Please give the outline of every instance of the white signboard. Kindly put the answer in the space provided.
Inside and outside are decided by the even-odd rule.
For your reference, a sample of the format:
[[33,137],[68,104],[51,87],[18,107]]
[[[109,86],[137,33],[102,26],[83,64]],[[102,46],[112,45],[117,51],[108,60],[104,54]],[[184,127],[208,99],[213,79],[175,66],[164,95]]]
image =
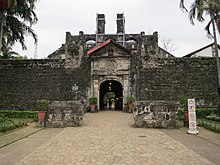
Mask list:
[[196,121],[196,112],[195,99],[188,99],[188,112],[189,124],[189,128],[188,133],[193,134],[198,134],[197,126]]

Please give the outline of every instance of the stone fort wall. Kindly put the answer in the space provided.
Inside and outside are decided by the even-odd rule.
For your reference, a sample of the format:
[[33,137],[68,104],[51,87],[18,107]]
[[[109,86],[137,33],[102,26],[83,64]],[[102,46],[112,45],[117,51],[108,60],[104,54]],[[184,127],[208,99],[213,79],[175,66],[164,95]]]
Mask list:
[[[79,91],[77,94],[78,99],[87,98],[87,92],[90,85],[90,63],[89,59],[82,60],[82,64],[79,69],[65,60],[50,60],[0,60],[0,109],[35,109],[35,104],[37,99],[47,99],[51,101],[61,101],[76,100],[76,93],[72,92],[72,87],[76,82],[79,86]],[[137,86],[136,92],[137,100],[165,100],[178,101],[181,96],[193,97],[199,100],[204,100],[206,103],[211,104],[218,98],[217,89],[217,75],[215,58],[163,58],[159,59],[150,59],[139,72],[139,76],[136,80]]]
[[140,70],[140,74],[138,84],[139,88],[138,90],[139,96],[138,100],[165,100],[178,101],[182,97],[195,98],[199,104],[204,105],[202,104],[210,105],[215,104],[218,98],[217,88],[218,86],[216,62],[216,58],[162,58],[160,59],[149,60],[148,62],[142,70]]
[[[47,99],[51,101],[63,101],[80,99],[86,96],[87,88],[90,82],[90,62],[88,61],[84,63],[81,68],[69,65],[67,61],[63,60],[50,60],[0,60],[0,109],[17,109],[26,110],[35,109],[36,104],[36,100],[41,99]],[[79,90],[76,97],[76,93],[72,91],[72,87],[75,83],[79,85]]]

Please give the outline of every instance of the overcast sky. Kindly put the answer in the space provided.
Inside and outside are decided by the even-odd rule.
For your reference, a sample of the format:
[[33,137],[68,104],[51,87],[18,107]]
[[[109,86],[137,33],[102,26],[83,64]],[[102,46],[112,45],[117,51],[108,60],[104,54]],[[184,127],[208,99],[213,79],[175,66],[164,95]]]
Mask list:
[[[105,14],[106,26],[106,34],[116,33],[116,19],[117,13],[124,13],[125,17],[125,29],[126,33],[139,33],[144,30],[146,34],[151,34],[155,31],[158,31],[160,40],[170,40],[175,50],[174,55],[180,57],[209,44],[213,42],[213,41],[207,38],[204,28],[207,22],[202,23],[196,22],[196,25],[191,25],[188,19],[188,15],[179,9],[179,0],[111,0],[107,1],[103,0],[40,0],[37,4],[36,12],[38,16],[39,21],[33,28],[38,36],[38,45],[37,52],[38,58],[44,58],[59,48],[65,41],[65,35],[68,30],[73,35],[78,35],[80,30],[87,34],[94,34],[96,29],[96,13]],[[26,43],[28,47],[28,51],[22,51],[20,45],[16,45],[14,49],[22,55],[26,55],[30,58],[33,58],[35,53],[35,46],[33,41],[30,37],[26,38]],[[188,2],[192,1],[194,0],[188,0]],[[218,39],[219,41],[219,34]]]

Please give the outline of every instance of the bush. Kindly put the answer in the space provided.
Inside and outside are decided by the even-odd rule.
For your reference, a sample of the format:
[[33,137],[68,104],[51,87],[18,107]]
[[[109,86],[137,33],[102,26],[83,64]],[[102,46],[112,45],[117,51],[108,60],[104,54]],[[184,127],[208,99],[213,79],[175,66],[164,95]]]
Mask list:
[[23,126],[27,124],[28,120],[27,120],[28,118],[37,119],[37,112],[35,111],[27,111],[9,110],[0,110],[0,132],[5,132],[9,130],[15,129]]
[[3,133],[7,131],[12,130],[17,128],[22,127],[27,124],[25,123],[21,123],[23,122],[15,124],[11,123],[13,124],[8,124],[0,127],[0,132],[4,132]]
[[37,118],[37,112],[35,111],[27,111],[11,110],[0,110],[0,117],[4,117],[2,116],[9,118],[35,118],[33,119]]
[[[217,114],[217,109],[215,108],[197,108],[196,111],[196,117],[199,118],[204,118],[212,114]],[[181,121],[183,119],[184,113],[184,109],[179,109],[178,112],[178,117]]]
[[127,99],[127,103],[133,103],[135,100],[133,96],[128,96]]
[[95,97],[90,97],[89,99],[89,103],[92,104],[97,104],[97,98]]
[[206,117],[206,119],[214,121],[219,121],[220,123],[220,117],[219,116],[215,114],[211,114],[211,115]]
[[220,128],[218,127],[216,127],[209,123],[202,122],[200,125],[207,129],[217,133],[220,133]]
[[185,111],[187,111],[188,107],[188,101],[187,97],[184,97],[184,96],[180,98],[179,103],[181,108]]
[[37,110],[40,111],[47,111],[48,108],[50,103],[48,100],[44,99],[39,99],[41,100],[37,100],[36,107]]

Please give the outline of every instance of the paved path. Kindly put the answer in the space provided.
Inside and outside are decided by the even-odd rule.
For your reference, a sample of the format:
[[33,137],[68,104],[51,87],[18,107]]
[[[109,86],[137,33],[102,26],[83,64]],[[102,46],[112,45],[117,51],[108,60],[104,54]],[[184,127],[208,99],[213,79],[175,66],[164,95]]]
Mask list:
[[1,135],[0,138],[0,148],[1,148],[10,144],[14,142],[29,136],[32,134],[33,134],[43,129],[39,127],[36,127],[36,123],[32,122],[33,123],[28,123],[28,126],[26,127],[17,129],[17,130],[10,133],[4,134],[6,135]]
[[134,165],[161,164],[165,165],[168,164],[185,164],[204,165],[215,164],[204,158],[199,155],[176,140],[172,138],[165,132],[155,129],[149,129],[133,128],[133,116],[130,114],[119,112],[108,112],[92,113],[85,114],[84,120],[85,126],[78,128],[66,128],[37,148],[25,156],[16,163],[16,165],[64,165]]
[[203,128],[199,128],[200,133],[197,135],[195,135],[187,134],[187,129],[182,129],[165,129],[161,130],[169,136],[181,143],[183,144],[189,149],[197,153],[203,157],[211,161],[216,164],[220,164],[220,142],[219,144],[220,138],[220,134],[215,133],[207,130]]
[[[8,136],[8,140],[5,141],[4,144],[7,144],[7,142],[13,140],[11,139],[15,139],[17,140],[13,143],[2,148],[0,148],[0,165],[13,165],[28,154],[35,150],[40,146],[45,144],[47,142],[53,137],[55,137],[58,133],[62,131],[64,129],[44,129],[34,134],[32,134],[35,129],[35,133],[36,131],[36,127],[34,126],[35,127],[30,127],[18,130],[15,132],[19,132],[17,134],[14,132],[7,135],[11,135],[10,137]],[[20,140],[17,138],[20,138],[22,133],[25,133]],[[29,135],[28,137],[26,136],[28,131],[29,131]],[[36,165],[39,163],[35,162]],[[1,136],[0,138],[1,140]]]

